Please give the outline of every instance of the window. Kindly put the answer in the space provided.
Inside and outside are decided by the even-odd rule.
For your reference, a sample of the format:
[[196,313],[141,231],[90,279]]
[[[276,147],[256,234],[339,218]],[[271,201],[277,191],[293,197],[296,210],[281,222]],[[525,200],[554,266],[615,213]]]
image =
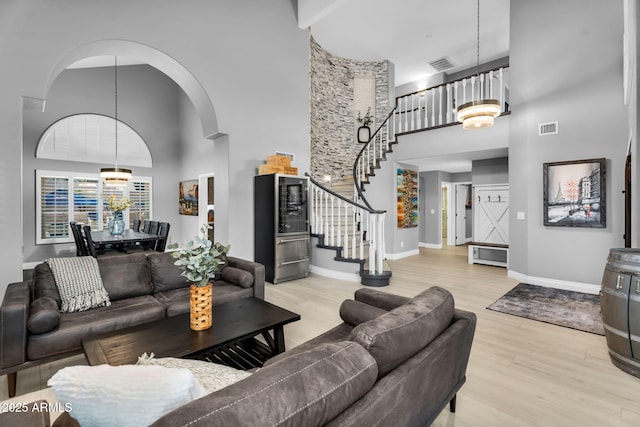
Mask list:
[[105,208],[104,200],[114,193],[119,198],[129,196],[136,204],[124,213],[125,222],[131,226],[134,219],[148,220],[152,218],[152,179],[148,177],[133,177],[127,187],[120,187],[104,186],[96,174],[81,174],[70,172],[36,171],[36,244],[61,243],[73,242],[73,237],[69,229],[69,221],[91,226],[92,230],[102,230],[107,228],[108,222],[111,218],[110,212]]

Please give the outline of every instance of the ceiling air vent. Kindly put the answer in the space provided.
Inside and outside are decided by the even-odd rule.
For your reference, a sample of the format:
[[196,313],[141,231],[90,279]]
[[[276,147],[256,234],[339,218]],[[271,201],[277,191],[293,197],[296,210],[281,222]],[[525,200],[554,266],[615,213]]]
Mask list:
[[543,123],[539,124],[539,136],[543,136],[547,135],[556,134],[558,133],[558,121],[553,122]]
[[429,65],[435,70],[439,72],[442,72],[446,70],[450,69],[454,67],[454,65],[448,58],[444,57],[437,60],[433,61],[428,64]]

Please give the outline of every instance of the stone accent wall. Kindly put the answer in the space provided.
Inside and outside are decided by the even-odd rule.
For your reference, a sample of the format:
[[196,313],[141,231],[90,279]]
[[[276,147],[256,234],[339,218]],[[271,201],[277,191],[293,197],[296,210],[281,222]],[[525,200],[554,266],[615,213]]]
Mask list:
[[354,94],[353,84],[355,75],[375,75],[376,87],[375,118],[374,122],[378,127],[389,114],[389,61],[366,62],[347,59],[331,54],[310,38],[310,174],[321,182],[325,176],[330,176],[333,183],[352,176],[353,163],[363,144],[357,143],[354,125],[353,98]]

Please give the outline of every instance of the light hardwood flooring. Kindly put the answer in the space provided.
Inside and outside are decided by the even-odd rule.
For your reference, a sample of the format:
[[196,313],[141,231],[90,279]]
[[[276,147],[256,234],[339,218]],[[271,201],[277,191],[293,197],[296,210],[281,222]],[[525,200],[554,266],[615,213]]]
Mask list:
[[[467,264],[466,247],[445,247],[441,250],[421,249],[419,255],[389,262],[393,273],[390,286],[380,290],[410,297],[433,285],[443,286],[454,295],[457,307],[477,313],[478,321],[467,374],[467,382],[458,394],[457,413],[451,414],[446,408],[435,421],[434,426],[595,426],[640,426],[640,380],[616,368],[608,358],[605,337],[486,310],[485,308],[517,284],[515,280],[508,278],[505,268]],[[302,320],[285,326],[286,346],[291,348],[339,323],[338,308],[344,299],[351,298],[360,285],[313,275],[307,278],[274,285],[267,284],[266,300],[301,314]],[[62,366],[85,363],[81,355],[73,358],[18,373],[18,399],[32,400],[39,396],[48,397],[48,391],[34,392],[46,388],[46,380]],[[6,400],[6,377],[0,377],[0,400]]]

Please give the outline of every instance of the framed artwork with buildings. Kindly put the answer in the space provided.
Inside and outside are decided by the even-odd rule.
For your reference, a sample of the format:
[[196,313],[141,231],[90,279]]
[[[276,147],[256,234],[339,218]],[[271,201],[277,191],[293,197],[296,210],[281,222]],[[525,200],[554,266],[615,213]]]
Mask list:
[[179,214],[185,215],[198,216],[198,190],[199,180],[188,180],[179,182]]
[[543,203],[544,226],[586,227],[599,228],[606,228],[606,158],[601,158],[594,159],[556,162],[543,164],[543,186],[544,192]]

